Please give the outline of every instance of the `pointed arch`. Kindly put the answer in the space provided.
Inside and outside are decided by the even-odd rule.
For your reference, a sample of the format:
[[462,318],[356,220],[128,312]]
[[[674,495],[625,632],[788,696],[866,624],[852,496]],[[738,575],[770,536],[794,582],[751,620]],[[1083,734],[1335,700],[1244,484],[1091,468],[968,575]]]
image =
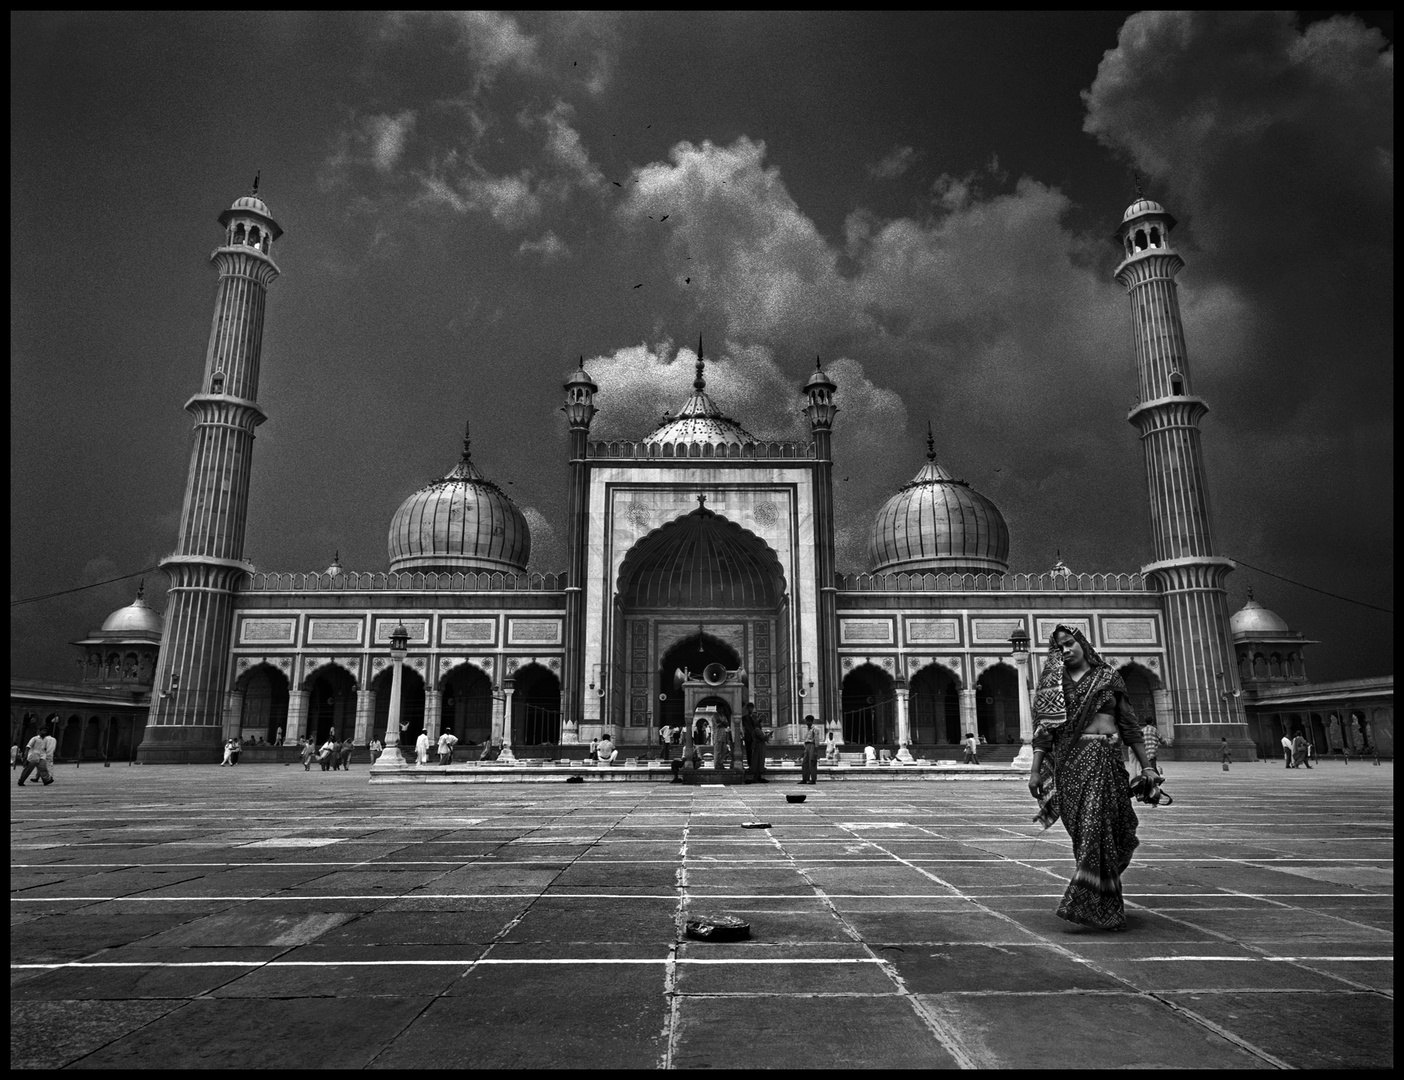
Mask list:
[[346,666],[344,662],[338,658],[328,657],[316,667],[306,672],[298,688],[302,690],[309,689],[314,679],[325,675],[328,668],[334,668],[343,673],[350,678],[353,688],[360,689],[360,683],[356,673]]
[[842,681],[841,691],[843,742],[861,745],[896,745],[896,697],[894,680],[888,672],[871,662],[864,662],[846,673]]
[[465,746],[490,742],[492,732],[493,684],[490,674],[470,660],[465,660],[445,671],[438,679],[436,685],[442,695],[442,711],[441,732],[455,735]]
[[243,694],[240,718],[240,735],[251,734],[260,735],[270,742],[275,740],[279,730],[286,732],[290,692],[290,683],[285,672],[265,659],[241,674],[235,682],[235,690]]
[[912,743],[942,745],[960,743],[959,693],[964,685],[958,673],[936,659],[926,664],[909,677],[909,711]]
[[559,676],[549,668],[533,660],[513,672],[514,692],[512,703],[512,722],[513,744],[526,746],[559,744],[560,738],[561,690]]

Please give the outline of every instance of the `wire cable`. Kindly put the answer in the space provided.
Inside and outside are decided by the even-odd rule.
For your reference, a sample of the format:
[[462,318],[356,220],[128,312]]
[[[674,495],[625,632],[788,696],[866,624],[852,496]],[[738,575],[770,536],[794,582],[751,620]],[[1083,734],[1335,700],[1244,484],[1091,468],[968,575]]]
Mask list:
[[1250,564],[1240,558],[1233,556],[1226,556],[1236,563],[1247,568],[1288,583],[1350,603],[1393,615],[1392,609],[1386,608],[1360,601],[1305,584]]
[[42,595],[11,601],[11,607],[32,603],[94,588],[107,584],[132,578],[159,571],[160,566],[153,566],[134,572],[91,584]]

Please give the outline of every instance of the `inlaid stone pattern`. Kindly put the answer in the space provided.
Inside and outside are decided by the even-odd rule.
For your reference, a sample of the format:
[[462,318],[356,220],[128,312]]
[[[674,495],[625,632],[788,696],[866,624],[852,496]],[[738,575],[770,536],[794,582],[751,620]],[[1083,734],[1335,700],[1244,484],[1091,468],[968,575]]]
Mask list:
[[1104,618],[1102,622],[1103,640],[1109,644],[1143,644],[1156,642],[1156,628],[1154,619]]
[[[769,723],[771,719],[771,700],[770,689],[772,664],[771,641],[771,629],[768,623],[760,622],[754,626],[754,659],[753,692],[757,715],[762,723]],[[760,506],[756,510],[759,515]]]
[[648,648],[648,624],[644,621],[635,621],[631,628],[631,667],[635,684],[631,689],[637,690],[641,681],[644,693],[632,693],[630,704],[631,716],[630,722],[633,727],[644,727],[648,725],[648,703],[647,686],[649,665]]
[[893,643],[893,622],[888,619],[840,619],[840,644],[863,643]]
[[1038,618],[1037,623],[1037,640],[1032,644],[1047,647],[1055,628],[1060,624],[1079,629],[1090,641],[1094,641],[1093,637],[1090,618],[1061,616],[1056,618]]
[[245,618],[241,623],[240,632],[240,643],[269,643],[292,644],[295,636],[296,619],[291,618],[277,619]]

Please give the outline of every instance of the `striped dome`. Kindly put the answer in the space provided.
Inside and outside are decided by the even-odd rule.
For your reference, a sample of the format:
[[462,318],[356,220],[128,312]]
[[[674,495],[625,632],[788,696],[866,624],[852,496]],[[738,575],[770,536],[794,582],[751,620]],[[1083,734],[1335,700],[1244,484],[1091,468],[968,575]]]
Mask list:
[[1009,532],[1001,513],[992,501],[973,490],[965,481],[957,480],[936,463],[934,449],[928,449],[928,460],[915,477],[884,504],[873,523],[869,545],[869,561],[872,572],[1004,573],[1008,570]]
[[468,440],[465,436],[462,460],[445,476],[425,486],[405,500],[392,519],[389,532],[390,571],[454,572],[467,571],[523,572],[527,567],[531,548],[529,528],[522,513],[502,490],[482,475],[471,462]]
[[658,446],[666,443],[692,445],[743,445],[755,443],[757,439],[736,421],[724,415],[712,398],[705,393],[704,362],[700,340],[693,390],[694,391],[676,415],[666,413],[663,424],[645,437],[644,443]]

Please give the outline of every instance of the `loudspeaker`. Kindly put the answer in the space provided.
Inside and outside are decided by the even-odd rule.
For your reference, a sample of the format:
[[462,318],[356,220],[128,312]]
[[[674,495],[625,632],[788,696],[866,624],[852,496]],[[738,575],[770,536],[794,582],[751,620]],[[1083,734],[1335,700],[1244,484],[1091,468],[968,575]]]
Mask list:
[[708,685],[715,686],[722,684],[726,680],[727,674],[727,670],[723,664],[714,662],[706,666],[703,671],[703,679]]

